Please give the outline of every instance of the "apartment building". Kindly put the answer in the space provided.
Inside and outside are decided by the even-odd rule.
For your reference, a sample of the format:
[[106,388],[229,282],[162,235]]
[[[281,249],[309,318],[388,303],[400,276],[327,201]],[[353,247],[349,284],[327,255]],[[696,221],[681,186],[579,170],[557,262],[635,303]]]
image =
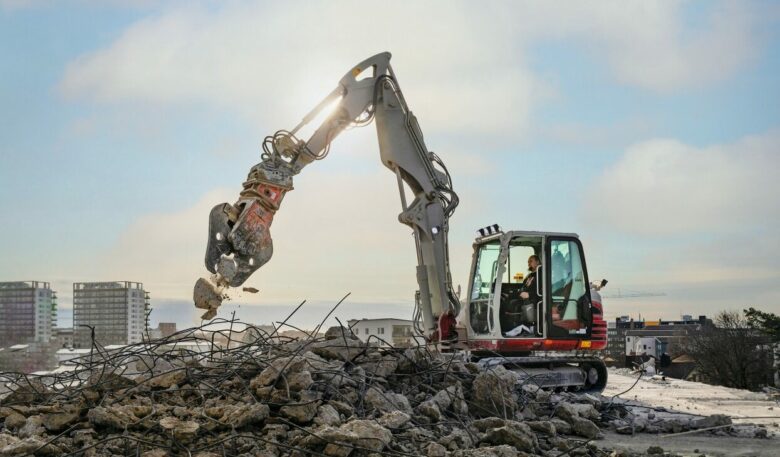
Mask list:
[[684,315],[681,320],[635,320],[627,316],[618,317],[614,322],[608,322],[608,334],[609,344],[605,354],[615,360],[618,366],[623,366],[627,356],[651,355],[658,358],[665,353],[673,357],[684,353],[685,341],[692,332],[697,332],[707,326],[712,325],[712,321],[705,316],[700,316],[696,319],[689,315]]
[[57,315],[57,307],[56,294],[51,288],[49,282],[35,281],[15,281],[13,282],[0,282],[0,340],[4,346],[36,342],[41,343],[48,343],[52,337],[53,328]]
[[90,348],[93,330],[96,342],[101,345],[130,344],[141,342],[148,323],[147,316],[149,309],[149,296],[142,283],[126,281],[113,281],[109,282],[85,282],[73,284],[73,308],[74,348]]
[[356,336],[363,341],[380,346],[391,347],[411,347],[425,344],[424,339],[414,333],[412,320],[408,320],[391,318],[383,318],[379,319],[370,319],[352,320],[348,321],[348,325]]

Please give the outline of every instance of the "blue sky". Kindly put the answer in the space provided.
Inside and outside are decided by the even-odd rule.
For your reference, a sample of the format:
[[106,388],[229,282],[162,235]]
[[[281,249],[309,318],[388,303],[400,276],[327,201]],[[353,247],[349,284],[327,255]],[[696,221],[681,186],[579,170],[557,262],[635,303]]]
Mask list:
[[[780,228],[777,171],[780,165],[780,8],[772,2],[603,2],[587,5],[559,2],[400,2],[388,13],[379,2],[72,2],[0,0],[0,280],[33,279],[51,281],[68,309],[72,281],[121,279],[145,282],[160,319],[192,324],[196,314],[189,306],[192,283],[201,273],[208,208],[217,203],[234,200],[248,169],[259,160],[259,144],[265,135],[294,125],[354,63],[387,49],[407,99],[422,124],[428,146],[447,162],[462,203],[450,223],[454,280],[465,288],[474,229],[496,222],[505,228],[579,232],[586,244],[590,275],[607,277],[615,288],[663,292],[666,296],[607,302],[607,315],[631,314],[667,318],[754,306],[780,313],[780,244],[775,236]],[[338,137],[328,159],[304,170],[274,223],[275,258],[250,281],[261,294],[235,298],[231,306],[246,320],[280,319],[287,306],[308,298],[313,306],[300,322],[317,322],[319,308],[352,291],[346,313],[407,317],[415,288],[413,243],[406,227],[396,223],[399,206],[393,176],[380,165],[373,126]]]

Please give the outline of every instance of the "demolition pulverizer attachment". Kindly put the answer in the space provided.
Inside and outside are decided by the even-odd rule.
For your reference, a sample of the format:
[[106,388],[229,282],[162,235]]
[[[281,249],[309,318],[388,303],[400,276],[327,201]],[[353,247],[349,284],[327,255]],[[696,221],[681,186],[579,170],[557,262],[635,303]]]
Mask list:
[[257,200],[240,200],[236,206],[225,203],[216,206],[211,210],[209,220],[209,235],[205,258],[205,267],[212,273],[221,275],[227,286],[237,287],[243,284],[253,272],[266,263],[272,256],[273,248],[269,228],[274,213],[264,209]]
[[208,240],[205,258],[205,266],[212,274],[210,278],[200,278],[195,285],[193,296],[196,307],[209,310],[204,316],[205,320],[212,318],[224,299],[228,288],[241,286],[255,271],[269,261],[273,253],[273,246],[270,230],[271,223],[285,193],[292,189],[292,173],[284,167],[279,167],[270,160],[260,163],[252,168],[238,200],[234,205],[223,203],[216,206],[210,211]]
[[274,214],[264,209],[256,200],[246,200],[235,206],[225,203],[216,206],[210,211],[209,226],[209,235],[205,258],[205,266],[212,274],[210,278],[201,278],[196,282],[193,294],[195,307],[208,310],[202,317],[211,320],[216,314],[216,310],[227,296],[226,291],[229,287],[239,287],[259,268],[270,260],[274,248],[268,228]]

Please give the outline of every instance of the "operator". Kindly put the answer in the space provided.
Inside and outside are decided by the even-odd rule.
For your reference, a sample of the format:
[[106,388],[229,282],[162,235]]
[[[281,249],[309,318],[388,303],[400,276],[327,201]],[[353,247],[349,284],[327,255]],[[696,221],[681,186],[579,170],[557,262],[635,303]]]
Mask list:
[[518,297],[509,302],[508,310],[505,320],[508,325],[502,325],[502,330],[504,330],[506,336],[517,336],[523,333],[534,333],[534,327],[536,323],[536,304],[541,300],[540,296],[537,292],[537,268],[541,265],[540,258],[536,255],[531,255],[528,259],[528,263],[529,273],[523,282],[523,284],[519,291]]
[[536,277],[537,269],[541,264],[540,259],[535,253],[528,258],[528,262],[529,274],[525,279],[521,288],[519,296],[523,301],[528,300],[530,303],[535,304],[541,299],[537,291]]

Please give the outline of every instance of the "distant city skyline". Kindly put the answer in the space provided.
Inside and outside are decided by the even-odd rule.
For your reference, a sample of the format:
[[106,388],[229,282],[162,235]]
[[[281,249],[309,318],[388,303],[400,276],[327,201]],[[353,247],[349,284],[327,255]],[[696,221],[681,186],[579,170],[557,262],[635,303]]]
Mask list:
[[[338,325],[338,319],[344,324],[351,319],[410,319],[412,307],[402,303],[388,302],[354,302],[348,297],[325,322],[325,326]],[[268,325],[277,324],[287,318],[292,311],[301,302],[273,303],[260,305],[244,304],[227,301],[220,309],[219,317],[229,319],[235,311],[235,317],[240,321],[257,325]],[[682,307],[674,314],[657,313],[652,301],[658,297],[652,295],[635,297],[627,296],[619,301],[629,300],[633,303],[625,313],[609,312],[605,316],[607,321],[613,322],[618,318],[625,316],[638,321],[656,321],[660,319],[669,321],[684,320],[684,316],[689,316],[695,321],[701,316],[713,317],[721,309],[715,309],[707,313],[695,313]],[[174,323],[184,328],[201,325],[196,313],[192,314],[192,303],[187,300],[159,300],[156,307],[154,299],[150,299],[151,311],[149,317],[149,326],[152,330],[162,323]],[[298,312],[289,321],[290,325],[311,330],[321,324],[323,319],[340,299],[329,301],[307,300]],[[55,328],[73,328],[73,311],[71,307],[62,307],[58,305],[56,314],[57,320]],[[605,298],[604,302],[611,306],[613,299]],[[741,310],[741,307],[735,306],[727,309]],[[52,289],[53,293],[58,294],[57,290]],[[152,292],[144,290],[148,295]]]
[[[607,295],[620,289],[659,292],[664,296],[605,299],[606,317],[639,313],[668,319],[752,306],[780,314],[780,183],[775,176],[780,164],[780,5],[772,2],[599,2],[576,8],[568,2],[402,2],[388,10],[382,2],[311,2],[294,9],[281,2],[64,2],[0,0],[0,255],[0,280],[44,279],[57,292],[61,321],[72,307],[73,282],[125,279],[143,283],[152,294],[153,314],[189,327],[199,321],[191,302],[192,284],[202,275],[208,212],[215,203],[235,201],[249,167],[258,162],[263,136],[294,126],[355,63],[380,51],[390,51],[399,83],[425,134],[426,144],[446,162],[462,202],[449,223],[453,282],[466,290],[475,229],[498,222],[502,228],[575,232],[582,238],[591,279],[608,278]],[[348,131],[333,143],[329,156],[298,175],[273,224],[274,257],[246,283],[260,293],[236,293],[219,314],[262,324],[279,319],[305,299],[297,323],[315,323],[348,291],[340,317],[411,317],[415,287],[415,249],[408,228],[396,221],[400,208],[395,179],[380,163],[374,127]]]

